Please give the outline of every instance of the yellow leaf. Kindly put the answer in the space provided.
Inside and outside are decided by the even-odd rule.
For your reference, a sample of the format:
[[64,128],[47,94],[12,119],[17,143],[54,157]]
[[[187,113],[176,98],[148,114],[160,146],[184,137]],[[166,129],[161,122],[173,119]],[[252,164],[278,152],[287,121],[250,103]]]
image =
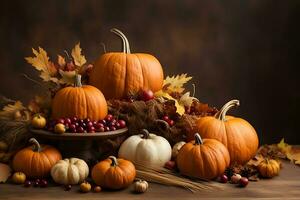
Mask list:
[[277,144],[277,146],[283,153],[287,154],[291,152],[292,146],[287,144],[287,143],[284,142],[284,138],[280,139],[282,140]]
[[85,56],[81,54],[82,49],[80,47],[80,43],[78,43],[78,45],[77,43],[73,49],[72,48],[72,52],[71,54],[74,60],[75,65],[79,66],[79,67],[83,66],[86,62]]
[[288,159],[296,164],[300,165],[300,153],[299,152],[297,153],[287,153],[287,157]]
[[60,67],[64,67],[66,64],[65,58],[60,55],[58,55],[58,63]]
[[66,84],[69,85],[73,85],[74,83],[76,72],[74,71],[67,71],[59,70],[59,72],[62,77],[60,81],[60,83]]
[[186,92],[184,95],[183,94],[179,100],[179,104],[184,106],[189,107],[191,106],[194,100],[197,101],[199,101],[197,98],[193,97],[190,96],[190,92]]
[[36,56],[34,57],[25,57],[26,61],[38,70],[41,71],[40,77],[45,81],[52,81],[57,83],[58,80],[55,78],[53,77],[57,74],[57,70],[55,66],[52,62],[49,61],[49,58],[46,51],[40,47],[39,48],[37,52],[35,49],[32,49],[33,53]]
[[170,94],[170,93],[175,92],[182,93],[184,90],[183,85],[193,78],[189,76],[186,75],[188,74],[180,74],[182,75],[171,76],[170,78],[168,75],[164,81],[163,86],[163,91],[164,91]]
[[25,108],[22,103],[23,102],[17,101],[13,104],[10,104],[4,107],[2,111],[0,111],[0,119],[12,119],[14,118],[14,114],[18,111],[24,110]]
[[160,91],[156,92],[155,95],[157,97],[162,97],[169,100],[173,100],[175,103],[176,111],[179,115],[183,115],[185,113],[185,109],[184,106],[180,105],[176,99],[171,96],[167,93],[162,91],[161,89]]

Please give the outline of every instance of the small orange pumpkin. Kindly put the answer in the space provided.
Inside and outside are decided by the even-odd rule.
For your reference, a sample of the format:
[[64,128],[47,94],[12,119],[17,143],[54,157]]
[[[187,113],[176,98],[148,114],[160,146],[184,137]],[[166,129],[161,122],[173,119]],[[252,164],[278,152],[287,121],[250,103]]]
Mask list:
[[[230,116],[226,116],[227,111],[231,108],[239,105],[239,100],[232,100],[225,104],[215,116],[210,116],[202,117],[197,120],[194,132],[199,132],[203,138],[210,138],[218,140],[224,144],[227,147],[230,154],[230,158],[232,163],[244,164],[245,163],[255,156],[259,143],[257,134],[254,128],[247,121],[243,119]],[[192,134],[187,134],[187,141],[192,140]]]
[[89,85],[82,86],[81,81],[81,75],[76,75],[75,87],[66,87],[58,91],[53,99],[52,108],[52,117],[55,119],[63,117],[72,117],[76,116],[80,119],[90,118],[92,120],[99,120],[104,119],[108,112],[107,103],[101,91],[94,87]]
[[280,163],[277,161],[273,159],[270,159],[266,158],[265,160],[261,162],[258,166],[258,170],[261,176],[267,178],[271,178],[275,176],[279,175],[280,169]]
[[43,178],[49,175],[51,169],[58,161],[62,159],[62,157],[59,151],[55,148],[51,146],[47,145],[40,145],[36,139],[32,138],[28,141],[34,145],[27,147],[21,150],[14,156],[12,164],[14,170],[18,172],[23,172],[27,177],[32,178]]
[[223,144],[218,141],[214,139],[201,139],[200,135],[197,132],[195,135],[195,140],[187,143],[181,148],[177,156],[177,166],[181,174],[191,177],[203,179],[212,179],[217,177],[221,175],[230,164],[230,158],[229,153],[227,149]]
[[110,156],[109,158],[105,160],[100,162],[93,167],[92,171],[92,175],[91,175],[94,182],[98,185],[104,188],[113,189],[120,189],[128,187],[133,181],[136,175],[136,171],[134,165],[129,161],[122,159],[118,159],[114,156]]
[[136,93],[140,90],[151,90],[153,93],[161,89],[163,85],[163,76],[164,78],[162,67],[159,61],[153,56],[149,54],[142,53],[138,53],[132,54],[130,51],[129,43],[125,35],[119,30],[114,28],[110,31],[121,37],[123,44],[123,52],[116,52],[106,53],[100,56],[96,61],[90,75],[89,80],[91,85],[93,85],[102,91],[106,98],[110,99],[114,98],[117,99],[125,97]]

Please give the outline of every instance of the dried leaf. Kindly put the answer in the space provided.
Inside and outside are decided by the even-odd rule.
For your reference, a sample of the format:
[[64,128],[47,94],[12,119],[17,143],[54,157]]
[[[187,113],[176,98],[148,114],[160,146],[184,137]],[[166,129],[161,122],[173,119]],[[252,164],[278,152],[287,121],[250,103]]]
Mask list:
[[186,75],[188,74],[180,74],[182,75],[171,76],[170,78],[168,75],[164,81],[163,86],[163,91],[169,93],[169,94],[174,93],[182,93],[184,90],[183,85],[193,78]]
[[34,57],[25,57],[26,61],[38,70],[41,71],[40,77],[45,81],[51,81],[57,83],[58,83],[58,79],[54,77],[57,73],[57,70],[55,66],[52,62],[49,61],[49,58],[46,51],[40,47],[39,46],[39,51],[37,51],[34,49],[32,49],[33,53],[36,56]]
[[0,183],[5,183],[11,174],[11,170],[12,171],[10,167],[9,166],[9,165],[1,163],[0,164]]
[[22,103],[23,102],[17,101],[13,104],[10,104],[5,106],[1,112],[0,110],[0,118],[3,119],[12,119],[14,118],[14,114],[18,111],[24,110],[25,108]]
[[86,60],[85,56],[81,54],[82,49],[80,47],[80,43],[78,43],[78,45],[77,43],[73,49],[72,48],[72,52],[71,54],[74,60],[75,65],[79,66],[79,67],[83,66],[86,62]]
[[69,85],[73,85],[74,83],[76,72],[74,71],[67,71],[59,70],[59,72],[62,77],[60,80],[60,84],[61,83]]
[[162,97],[169,100],[173,100],[175,103],[176,111],[180,116],[184,114],[185,113],[185,109],[183,105],[180,105],[178,101],[170,95],[168,93],[164,92],[161,90],[155,93],[156,98],[157,97]]
[[59,66],[63,68],[66,64],[65,58],[60,55],[58,55],[58,62]]
[[287,157],[290,161],[295,163],[296,164],[300,165],[300,153],[295,153],[291,152],[293,153],[287,153]]
[[277,145],[277,146],[283,153],[288,154],[290,151],[291,153],[292,146],[287,144],[287,143],[284,142],[284,138],[282,138],[282,139]]
[[193,102],[194,101],[198,101],[198,99],[194,97],[192,97],[190,96],[190,92],[185,92],[187,93],[183,94],[179,100],[179,104],[187,107],[191,107],[191,106]]
[[249,161],[248,161],[247,165],[252,166],[253,166],[257,167],[265,158],[260,154],[257,155]]

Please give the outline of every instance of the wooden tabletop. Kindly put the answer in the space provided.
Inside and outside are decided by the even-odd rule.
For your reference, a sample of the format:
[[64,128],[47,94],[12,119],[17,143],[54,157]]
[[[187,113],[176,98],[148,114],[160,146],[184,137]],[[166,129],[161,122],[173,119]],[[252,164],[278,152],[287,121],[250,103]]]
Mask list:
[[196,193],[192,193],[182,188],[172,187],[156,184],[150,184],[148,192],[144,194],[135,194],[132,192],[132,188],[120,191],[108,191],[97,193],[92,192],[85,194],[78,192],[78,187],[73,187],[71,191],[64,191],[62,187],[58,186],[50,186],[47,188],[24,188],[23,186],[10,184],[0,184],[0,199],[13,200],[50,200],[54,199],[71,200],[82,199],[87,200],[102,199],[115,200],[120,199],[124,200],[147,199],[174,199],[172,200],[181,199],[198,199],[202,198],[217,199],[251,199],[255,198],[262,199],[300,199],[300,167],[291,164],[287,162],[283,162],[283,168],[279,176],[272,179],[267,179],[256,182],[250,182],[246,188],[238,188],[231,184],[223,184],[224,188],[223,190],[213,191],[205,191]]

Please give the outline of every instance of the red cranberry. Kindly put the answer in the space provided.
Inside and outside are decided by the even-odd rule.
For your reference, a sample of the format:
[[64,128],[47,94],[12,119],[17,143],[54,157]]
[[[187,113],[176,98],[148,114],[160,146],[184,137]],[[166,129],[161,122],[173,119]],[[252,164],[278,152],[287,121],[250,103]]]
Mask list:
[[77,127],[76,131],[79,133],[83,133],[84,132],[84,128],[82,126],[78,126],[80,127]]
[[40,186],[41,181],[39,180],[41,179],[37,179],[35,180],[33,185],[35,186],[33,187],[37,187]]
[[65,191],[67,191],[71,190],[72,186],[73,185],[65,185],[64,187]]
[[75,124],[72,124],[68,127],[72,130],[73,129],[76,129],[76,125]]
[[88,128],[93,127],[93,122],[90,121],[86,123],[86,124]]
[[66,118],[64,119],[65,125],[67,124],[71,124],[72,122],[70,118]]
[[107,127],[104,127],[105,132],[110,131],[110,128],[106,126]]
[[86,118],[84,121],[87,123],[91,121],[90,118]]
[[116,127],[115,126],[111,126],[110,129],[111,131],[115,131],[116,129]]
[[108,121],[112,121],[113,117],[111,114],[109,114],[104,118]]
[[170,125],[168,126],[173,126],[174,125],[174,121],[170,119],[166,122]]
[[79,121],[78,120],[78,118],[76,117],[72,117],[71,119],[72,123]]
[[77,131],[76,127],[74,128],[70,128],[70,132],[72,133],[76,133]]
[[56,123],[59,123],[64,124],[65,120],[62,118],[58,119],[57,118]]
[[125,128],[126,126],[126,122],[123,120],[118,120],[119,125],[120,123],[120,128]]
[[166,121],[170,120],[169,119],[169,118],[166,114],[164,117],[163,115],[163,120]]
[[101,120],[99,120],[98,123],[103,123],[101,124],[106,125],[106,123],[107,123],[105,119]]
[[242,177],[239,181],[239,186],[242,187],[246,187],[247,186],[249,182],[247,178],[246,177]]
[[98,122],[96,121],[92,121],[93,125],[96,126]]
[[121,128],[120,127],[120,123],[118,121],[115,126],[116,126],[117,129]]
[[141,99],[144,101],[148,101],[152,99],[154,99],[154,93],[150,90],[146,90],[142,91],[141,95]]
[[24,187],[30,187],[32,184],[33,183],[29,180],[26,180],[24,184]]
[[100,132],[104,132],[105,130],[105,128],[104,127],[100,127],[98,131]]
[[103,127],[105,126],[101,123],[97,123],[95,126],[95,127],[97,130],[101,128],[102,127]]
[[220,182],[223,183],[227,183],[228,181],[228,177],[224,174],[220,176]]
[[90,133],[95,132],[95,127],[92,126],[88,128],[88,132]]
[[41,180],[40,183],[40,187],[47,187],[48,185],[48,181],[46,180]]

